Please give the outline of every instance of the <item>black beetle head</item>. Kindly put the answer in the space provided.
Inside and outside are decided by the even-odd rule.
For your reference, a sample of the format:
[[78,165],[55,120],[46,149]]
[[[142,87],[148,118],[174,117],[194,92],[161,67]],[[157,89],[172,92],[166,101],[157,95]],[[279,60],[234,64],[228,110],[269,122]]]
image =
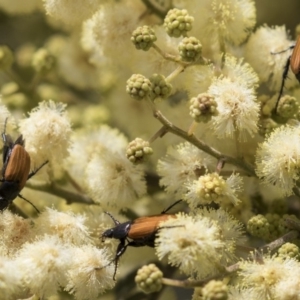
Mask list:
[[112,229],[107,229],[107,230],[103,232],[102,236],[102,240],[104,240],[106,238],[113,238],[114,232],[114,228],[110,228]]

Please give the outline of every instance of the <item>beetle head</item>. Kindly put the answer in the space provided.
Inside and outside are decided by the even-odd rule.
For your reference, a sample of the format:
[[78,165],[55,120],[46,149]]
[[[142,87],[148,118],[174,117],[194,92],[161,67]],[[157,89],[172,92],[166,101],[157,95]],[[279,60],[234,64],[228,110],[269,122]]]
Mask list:
[[112,229],[108,229],[103,232],[102,237],[102,241],[106,238],[113,238],[114,232],[114,228],[110,228]]

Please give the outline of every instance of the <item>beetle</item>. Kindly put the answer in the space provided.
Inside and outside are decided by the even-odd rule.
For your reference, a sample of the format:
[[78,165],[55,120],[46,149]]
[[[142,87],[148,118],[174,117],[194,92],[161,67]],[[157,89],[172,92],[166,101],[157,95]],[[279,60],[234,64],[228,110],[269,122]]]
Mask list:
[[95,269],[101,269],[109,265],[114,262],[115,264],[115,269],[113,277],[114,281],[116,275],[118,262],[120,258],[125,252],[128,246],[136,247],[140,247],[145,246],[154,247],[157,232],[163,227],[159,227],[160,222],[164,221],[170,218],[174,218],[177,217],[173,214],[166,214],[170,209],[183,200],[178,200],[161,213],[162,214],[143,217],[140,217],[132,221],[121,223],[114,218],[109,212],[104,212],[111,217],[116,226],[112,228],[106,230],[102,235],[102,242],[106,238],[111,238],[118,239],[120,242],[118,246],[116,251],[115,258],[107,265],[103,267]]
[[288,74],[289,67],[291,67],[291,69],[298,81],[300,82],[300,35],[299,35],[295,44],[295,45],[290,46],[289,48],[279,52],[274,52],[276,53],[271,52],[271,54],[279,54],[287,51],[293,49],[292,53],[288,58],[284,67],[284,70],[282,76],[282,80],[280,89],[278,97],[276,103],[274,111],[277,112],[279,101],[283,93],[284,85],[286,79]]
[[26,181],[36,174],[48,161],[44,162],[40,167],[30,173],[30,157],[28,153],[24,148],[25,142],[21,134],[14,143],[10,135],[6,134],[6,130],[7,118],[6,118],[2,135],[4,145],[3,150],[3,159],[2,176],[0,187],[0,211],[1,211],[8,207],[17,196],[18,196],[29,203],[35,208],[38,213],[39,211],[31,202],[23,197],[19,192],[24,188]]

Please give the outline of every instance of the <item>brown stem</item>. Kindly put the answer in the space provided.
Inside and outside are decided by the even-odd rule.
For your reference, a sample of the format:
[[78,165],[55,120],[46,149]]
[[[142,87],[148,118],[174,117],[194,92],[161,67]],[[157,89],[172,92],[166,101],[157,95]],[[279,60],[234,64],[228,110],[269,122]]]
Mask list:
[[71,191],[64,189],[61,188],[54,184],[44,185],[33,185],[27,182],[26,186],[32,189],[48,193],[65,199],[67,203],[68,204],[75,203],[92,204],[96,204],[92,199],[85,195],[79,193],[75,193]]
[[291,231],[279,238],[274,241],[271,242],[260,248],[260,250],[265,251],[272,251],[278,248],[284,244],[291,241],[295,240],[299,235],[299,232],[295,230],[293,230]]
[[214,279],[219,279],[238,270],[239,269],[239,265],[238,264],[234,264],[234,265],[227,267],[223,268],[223,273],[217,275],[211,276],[205,279],[201,280],[188,280],[190,279],[184,280],[178,280],[167,278],[163,278],[162,280],[163,284],[171,286],[173,286],[185,288],[189,288],[200,287],[204,285],[210,281]]
[[168,131],[165,126],[162,126],[148,141],[149,143],[153,143],[157,138],[162,138]]
[[186,66],[190,65],[190,63],[182,62],[179,56],[175,56],[164,52],[155,44],[152,45],[152,46],[154,50],[160,54],[164,59],[178,63],[183,65]]
[[243,160],[228,156],[213,148],[208,145],[196,137],[194,134],[190,135],[185,131],[179,128],[169,121],[160,111],[156,109],[154,104],[152,102],[152,108],[155,119],[156,118],[165,126],[168,131],[176,135],[181,137],[195,146],[201,150],[209,154],[219,160],[221,159],[225,162],[236,166],[240,168],[246,172],[248,176],[256,176],[255,172],[252,166],[248,164]]

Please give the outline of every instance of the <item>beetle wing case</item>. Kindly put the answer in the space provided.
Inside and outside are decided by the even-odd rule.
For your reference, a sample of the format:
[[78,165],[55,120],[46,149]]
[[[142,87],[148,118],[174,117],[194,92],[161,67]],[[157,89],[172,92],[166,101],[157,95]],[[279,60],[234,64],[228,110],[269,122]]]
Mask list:
[[134,240],[139,239],[144,239],[148,236],[155,235],[159,227],[159,223],[166,220],[171,217],[176,217],[175,215],[167,214],[160,214],[162,215],[157,215],[145,217],[141,217],[134,220],[132,224],[128,233],[128,237]]
[[21,144],[16,144],[13,148],[10,155],[4,174],[4,180],[6,181],[10,181],[17,182],[19,191],[23,189],[28,178],[28,175],[30,171],[30,157],[29,155]]
[[300,72],[300,37],[298,37],[290,59],[290,66],[292,71],[295,75],[299,82],[300,80],[299,74]]

